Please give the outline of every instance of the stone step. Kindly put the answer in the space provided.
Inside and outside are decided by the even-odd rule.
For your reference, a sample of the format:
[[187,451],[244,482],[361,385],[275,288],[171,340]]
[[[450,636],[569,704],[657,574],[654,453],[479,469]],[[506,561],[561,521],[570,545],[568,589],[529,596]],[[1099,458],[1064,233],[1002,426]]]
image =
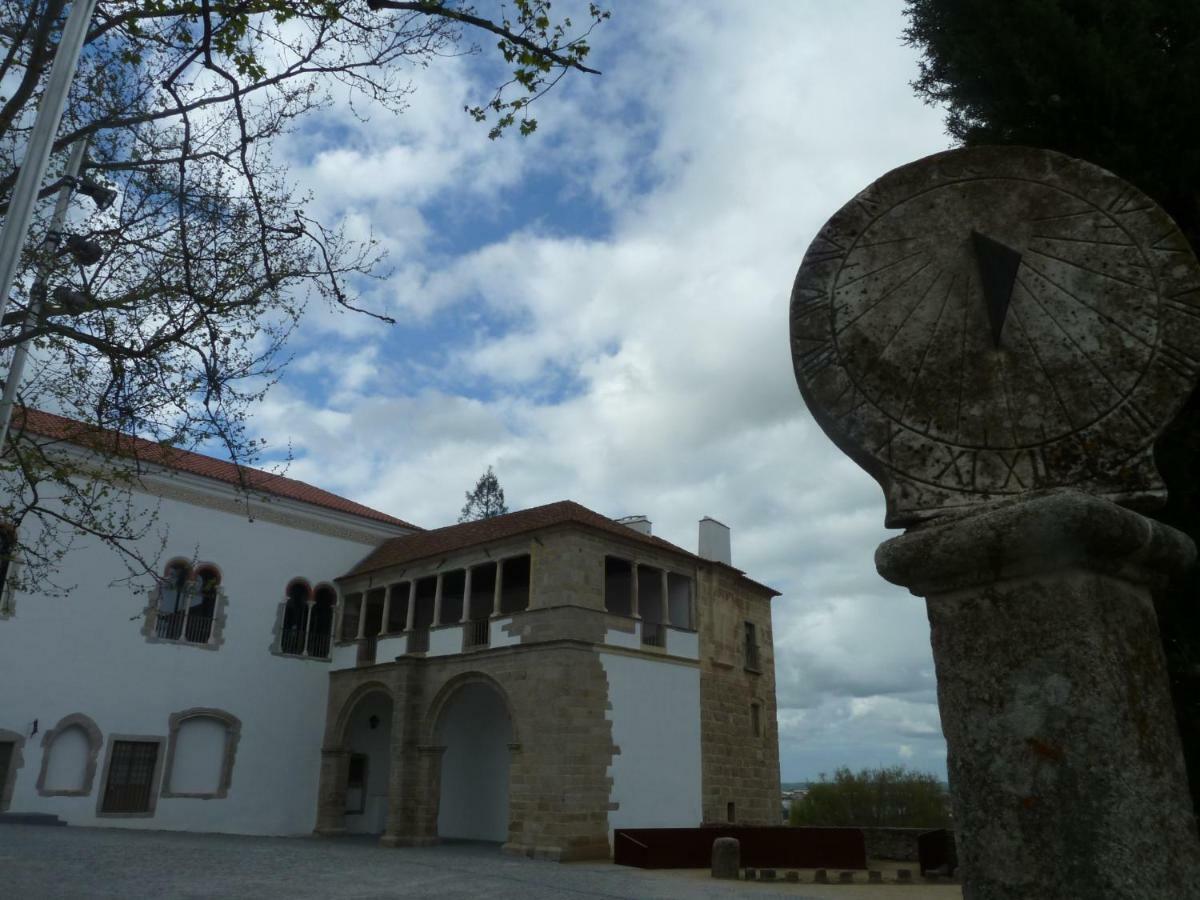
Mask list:
[[66,826],[67,823],[55,815],[44,813],[19,813],[9,812],[0,814],[0,824],[32,825],[43,826]]

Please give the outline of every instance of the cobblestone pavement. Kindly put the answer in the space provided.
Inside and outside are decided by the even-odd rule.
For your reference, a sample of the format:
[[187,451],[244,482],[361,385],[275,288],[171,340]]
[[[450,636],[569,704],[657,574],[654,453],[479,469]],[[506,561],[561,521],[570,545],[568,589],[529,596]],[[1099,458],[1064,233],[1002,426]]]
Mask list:
[[451,844],[430,848],[387,849],[365,839],[271,838],[112,829],[2,825],[0,829],[0,897],[10,900],[117,898],[124,900],[192,898],[246,898],[250,900],[381,900],[385,898],[496,898],[500,900],[540,900],[546,898],[775,898],[810,900],[832,896],[847,900],[870,897],[949,898],[961,896],[956,888],[920,886],[887,888],[790,886],[712,881],[705,873],[637,870],[602,862],[563,864],[509,857],[492,845]]

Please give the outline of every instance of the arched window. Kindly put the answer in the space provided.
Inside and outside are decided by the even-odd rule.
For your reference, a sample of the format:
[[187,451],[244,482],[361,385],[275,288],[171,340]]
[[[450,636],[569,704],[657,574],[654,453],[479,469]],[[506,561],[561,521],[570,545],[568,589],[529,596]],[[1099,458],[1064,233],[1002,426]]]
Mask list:
[[85,796],[90,794],[103,741],[99,728],[91,718],[81,713],[75,713],[64,718],[45,733],[42,740],[43,760],[36,787],[40,796]]
[[182,636],[184,623],[187,613],[187,600],[188,588],[191,578],[191,567],[187,562],[177,560],[168,564],[164,571],[164,575],[160,582],[157,601],[156,634],[160,639],[177,640]]
[[312,592],[308,582],[303,579],[295,579],[286,587],[283,617],[280,638],[280,652],[285,654],[302,655],[305,647],[307,630],[309,606]]
[[312,618],[308,634],[308,655],[312,657],[325,658],[329,656],[335,608],[337,603],[337,592],[330,584],[318,585],[314,593],[314,601],[311,614]]
[[237,746],[240,739],[241,724],[238,718],[223,710],[208,708],[194,708],[171,714],[169,722],[169,732],[164,780],[161,796],[167,798],[219,799],[226,797],[231,785]]
[[221,586],[221,573],[214,564],[206,563],[193,566],[184,559],[175,559],[166,566],[153,602],[146,610],[147,624],[143,631],[147,638],[181,643],[216,649],[222,641],[224,595]]
[[211,636],[216,612],[220,582],[220,573],[211,565],[197,567],[194,577],[184,636],[185,640],[194,643],[207,643]]

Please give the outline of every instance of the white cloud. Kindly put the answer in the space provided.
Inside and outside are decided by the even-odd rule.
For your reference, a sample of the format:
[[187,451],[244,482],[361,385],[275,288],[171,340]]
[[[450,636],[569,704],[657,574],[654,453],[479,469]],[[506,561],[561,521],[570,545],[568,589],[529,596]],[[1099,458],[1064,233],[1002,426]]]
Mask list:
[[[665,538],[693,548],[697,518],[710,514],[733,527],[734,563],[784,592],[773,608],[784,779],[807,778],[837,766],[905,762],[939,771],[944,762],[923,602],[874,574],[873,549],[886,537],[879,487],[830,444],[805,411],[791,373],[786,331],[789,286],[808,242],[826,218],[859,189],[891,167],[945,147],[939,115],[910,95],[916,57],[900,44],[901,18],[893,2],[731,4],[712,2],[624,4],[594,36],[594,60],[603,77],[569,79],[538,111],[542,127],[533,139],[492,142],[461,111],[463,98],[478,94],[469,62],[451,59],[416,73],[412,108],[398,120],[380,116],[313,155],[295,143],[296,173],[316,193],[319,208],[362,234],[372,227],[392,253],[397,273],[373,295],[401,316],[401,327],[390,331],[365,320],[316,314],[305,322],[299,364],[257,413],[256,426],[276,444],[291,440],[299,454],[289,473],[431,527],[453,521],[467,489],[493,464],[513,508],[570,497],[609,515],[645,513]],[[433,223],[474,221],[487,236],[472,246],[449,246]],[[545,214],[513,222],[511,213],[551,186]],[[344,111],[332,112],[338,128],[356,128]]]

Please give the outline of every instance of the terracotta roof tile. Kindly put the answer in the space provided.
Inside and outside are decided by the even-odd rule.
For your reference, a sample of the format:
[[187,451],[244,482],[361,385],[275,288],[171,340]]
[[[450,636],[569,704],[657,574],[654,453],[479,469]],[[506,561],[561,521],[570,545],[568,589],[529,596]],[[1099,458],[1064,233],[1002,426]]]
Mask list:
[[250,490],[298,501],[382,523],[417,530],[418,526],[300,481],[249,467],[239,467],[230,462],[190,451],[165,446],[155,442],[113,431],[34,409],[16,409],[14,413],[14,429],[24,429],[36,435],[135,458],[140,461],[211,479],[232,485],[243,485]]
[[433,529],[388,539],[343,577],[347,578],[393,566],[412,562],[562,524],[576,524],[725,568],[759,588],[777,595],[777,591],[746,578],[742,571],[722,563],[714,563],[658,537],[644,534],[572,501],[559,501],[545,505],[490,518]]

